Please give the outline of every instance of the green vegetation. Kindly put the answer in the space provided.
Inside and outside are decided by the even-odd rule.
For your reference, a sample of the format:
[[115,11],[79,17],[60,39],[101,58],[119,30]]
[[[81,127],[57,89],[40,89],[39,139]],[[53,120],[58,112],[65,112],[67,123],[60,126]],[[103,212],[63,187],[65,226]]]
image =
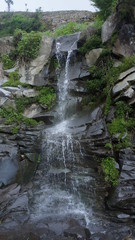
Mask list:
[[12,129],[12,134],[17,134],[19,131],[19,127],[18,126],[14,126]]
[[105,19],[111,14],[111,13],[115,8],[116,10],[117,0],[91,0],[93,1],[95,6],[100,9],[100,14],[104,20]]
[[101,166],[102,166],[103,171],[105,175],[105,181],[108,183],[113,184],[111,185],[116,186],[118,183],[119,172],[118,171],[116,168],[116,162],[114,158],[112,157],[108,157],[102,160],[102,162]]
[[4,87],[10,86],[11,87],[18,87],[18,85],[20,85],[24,87],[27,87],[28,85],[28,84],[20,82],[19,79],[20,77],[18,71],[14,71],[14,72],[9,73],[9,80],[2,85]]
[[134,11],[133,7],[135,6],[135,1],[133,0],[124,1],[122,0],[91,0],[93,1],[95,6],[100,10],[99,15],[101,18],[105,20],[111,13],[116,11],[119,12],[119,19],[123,21],[123,20],[128,22],[132,20],[134,17]]
[[79,50],[84,56],[88,51],[89,51],[93,49],[94,49],[102,47],[102,45],[101,36],[97,35],[93,35],[93,36],[89,38]]
[[49,110],[54,106],[56,98],[56,94],[52,88],[48,87],[45,87],[41,89],[40,92],[39,97],[38,95],[37,99],[39,102],[40,103],[47,106],[48,107],[48,111]]
[[111,101],[111,90],[114,85],[116,82],[120,73],[121,73],[127,70],[135,65],[135,56],[128,57],[124,58],[123,62],[119,67],[119,68],[113,66],[114,62],[113,57],[111,53],[108,49],[104,49],[104,50],[101,55],[96,64],[97,65],[93,65],[90,69],[91,77],[87,82],[86,86],[89,92],[91,97],[90,98],[91,102],[100,102],[104,100],[105,100],[105,114],[107,115],[108,112],[110,108],[112,102]]
[[52,32],[49,30],[44,33],[46,36],[55,37],[55,38],[66,35],[71,34],[85,30],[89,25],[91,23],[82,23],[70,22],[65,25],[63,25],[55,30],[56,31]]
[[67,23],[68,24],[62,26],[55,30],[54,35],[54,37],[57,37],[65,35],[70,34],[77,32],[82,31],[84,30],[88,27],[89,23],[80,23],[71,22]]
[[46,106],[49,111],[53,106],[54,106],[56,98],[56,94],[52,88],[50,87],[44,87],[40,88],[38,87],[36,88],[40,91],[38,96],[29,98],[25,97],[20,97],[16,98],[16,104],[17,112],[19,113],[23,113],[25,109],[25,108],[34,103],[38,103]]
[[112,144],[110,143],[106,143],[105,146],[105,148],[111,150],[112,148]]
[[10,35],[13,35],[16,29],[20,29],[29,33],[29,32],[34,31],[44,31],[46,28],[45,23],[44,25],[41,19],[40,14],[41,13],[35,12],[31,17],[26,14],[14,14],[12,15],[8,13],[5,13],[2,20],[0,27],[0,36],[2,37]]
[[11,57],[9,54],[4,54],[3,56],[2,54],[1,60],[3,64],[3,68],[4,70],[9,69],[14,67],[15,63],[15,62]]
[[114,145],[114,149],[117,150],[124,148],[130,147],[131,145],[129,135],[129,131],[135,129],[135,125],[134,118],[133,118],[129,116],[132,112],[131,106],[130,108],[124,101],[120,101],[116,103],[116,106],[115,117],[112,122],[107,125],[109,131],[111,135],[112,136],[113,136],[117,135],[118,143],[117,141]]
[[23,113],[26,107],[30,105],[31,104],[36,103],[36,98],[32,98],[22,97],[17,97],[15,100],[17,111],[19,113]]
[[[16,124],[16,127],[19,127],[20,124],[23,123],[33,126],[37,125],[37,121],[33,120],[34,119],[29,119],[25,117],[20,113],[19,113],[14,109],[11,107],[4,107],[6,108],[1,108],[0,111],[0,115],[1,117],[6,119],[5,122],[6,125],[12,124]],[[15,131],[14,128],[13,131]]]
[[91,25],[94,27],[98,30],[101,30],[102,24],[103,26],[104,20],[99,16],[101,15],[97,15],[95,19],[94,18],[94,23]]
[[29,33],[23,31],[17,30],[16,31],[14,37],[14,45],[16,46],[17,56],[19,59],[19,60],[27,62],[37,57],[39,49],[40,49],[40,44],[42,36],[41,33],[37,32],[38,33],[33,32],[33,31]]

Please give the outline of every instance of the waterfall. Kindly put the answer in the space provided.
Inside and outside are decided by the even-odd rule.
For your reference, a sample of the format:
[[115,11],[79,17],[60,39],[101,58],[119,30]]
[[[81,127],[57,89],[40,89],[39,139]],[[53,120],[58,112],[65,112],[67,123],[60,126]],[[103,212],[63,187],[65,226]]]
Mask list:
[[[83,203],[81,199],[81,195],[79,191],[85,183],[91,181],[91,177],[89,175],[87,167],[81,165],[86,163],[87,159],[86,159],[82,148],[79,140],[72,135],[72,127],[70,125],[74,117],[73,116],[69,119],[65,116],[68,109],[68,103],[70,96],[68,89],[70,78],[69,74],[72,55],[77,48],[77,42],[80,34],[74,34],[73,37],[72,43],[67,51],[66,57],[66,61],[64,65],[64,72],[63,77],[58,79],[58,92],[59,94],[57,111],[59,116],[59,123],[57,123],[53,126],[47,129],[43,132],[42,153],[42,163],[41,161],[39,172],[37,170],[37,179],[39,179],[39,174],[41,179],[37,182],[35,179],[34,199],[31,208],[31,219],[38,219],[42,218],[51,219],[50,221],[56,221],[56,219],[62,220],[71,218],[76,219],[83,225],[85,226],[89,224],[89,219],[92,214],[92,209],[88,210],[84,203]],[[56,52],[57,58],[60,64],[62,55],[61,50],[61,39],[58,39],[56,45]],[[86,198],[86,194],[84,190],[84,199]],[[81,166],[79,169],[79,164]]]
[[[68,107],[68,100],[69,98],[68,89],[70,78],[69,74],[70,68],[70,62],[72,55],[73,51],[77,49],[77,42],[79,38],[80,33],[78,33],[76,34],[76,38],[75,40],[70,47],[67,53],[67,56],[65,66],[64,75],[62,79],[60,78],[58,78],[58,85],[57,83],[59,95],[58,109],[57,109],[60,120],[64,120],[66,116],[66,112]],[[59,63],[60,65],[61,55],[61,44],[58,39],[56,43],[56,56]]]

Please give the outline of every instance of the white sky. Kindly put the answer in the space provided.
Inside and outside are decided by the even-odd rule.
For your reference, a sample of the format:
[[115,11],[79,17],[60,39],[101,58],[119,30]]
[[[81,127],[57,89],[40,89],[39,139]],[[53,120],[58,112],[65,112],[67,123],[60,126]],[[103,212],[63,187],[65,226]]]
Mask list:
[[[13,0],[14,4],[15,5],[11,5],[11,11],[25,11],[28,7],[29,11],[34,11],[38,8],[41,7],[43,11],[49,11],[66,10],[84,10],[95,11],[94,7],[93,7],[91,2],[88,0]],[[7,11],[7,5],[4,0],[0,0],[0,11]],[[26,8],[25,4],[27,4],[27,6]]]

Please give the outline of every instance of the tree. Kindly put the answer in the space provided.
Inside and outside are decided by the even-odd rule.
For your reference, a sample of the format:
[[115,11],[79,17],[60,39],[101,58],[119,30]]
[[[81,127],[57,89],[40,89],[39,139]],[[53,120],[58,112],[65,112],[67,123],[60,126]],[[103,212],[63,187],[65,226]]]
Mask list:
[[10,12],[10,6],[13,5],[13,0],[5,0],[6,4],[7,2],[8,8],[8,12]]
[[120,15],[122,11],[124,12],[123,17],[124,15],[124,14],[129,17],[130,17],[131,14],[133,14],[133,9],[134,11],[133,7],[135,6],[135,0],[92,0],[94,4],[97,8],[99,8],[101,16],[105,19],[114,11],[115,11],[115,10],[119,12],[120,10]]
[[100,9],[100,12],[104,19],[108,17],[110,14],[112,10],[117,4],[117,0],[91,0],[93,1],[95,6]]

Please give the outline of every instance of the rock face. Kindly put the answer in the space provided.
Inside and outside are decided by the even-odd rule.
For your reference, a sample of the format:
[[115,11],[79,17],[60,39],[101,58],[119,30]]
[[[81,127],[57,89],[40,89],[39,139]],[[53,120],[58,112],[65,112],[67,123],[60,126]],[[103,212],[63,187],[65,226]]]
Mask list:
[[125,149],[120,151],[119,157],[121,168],[121,170],[119,182],[120,182],[113,194],[108,201],[108,206],[113,210],[117,209],[119,212],[123,214],[123,215],[118,214],[117,217],[122,219],[120,220],[122,221],[126,221],[130,219],[135,219],[135,156],[134,152],[130,149]]
[[28,84],[36,86],[43,86],[48,84],[49,78],[49,70],[50,58],[52,49],[53,39],[49,37],[45,37],[45,35],[42,39],[40,50],[37,58],[31,62],[29,66],[24,65],[19,68],[19,74],[22,76],[20,80],[22,82],[28,83]]
[[5,38],[0,38],[0,53],[1,55],[10,53],[10,52],[13,48],[13,37],[3,37]]
[[[18,164],[18,149],[16,144],[6,144],[2,143],[1,145],[0,143],[0,186],[4,185],[5,186],[9,184],[10,183],[15,180],[15,177],[17,173],[19,167]],[[9,170],[10,168],[10,172]]]
[[112,14],[112,15],[108,17],[108,18],[105,22],[102,27],[102,35],[101,33],[102,41],[103,43],[107,42],[112,36],[113,33],[116,28],[117,24],[118,21],[117,16],[116,14]]
[[103,50],[102,48],[97,48],[99,49],[94,49],[92,50],[88,53],[87,53],[85,57],[86,57],[86,62],[89,67],[94,64],[95,64],[98,59],[100,56]]
[[120,75],[118,79],[118,83],[114,85],[113,90],[112,88],[112,93],[115,98],[118,99],[127,99],[127,101],[131,104],[135,103],[134,102],[135,94],[134,90],[135,82],[135,69],[134,67],[130,69],[120,74]]
[[[27,193],[25,192],[20,193],[21,188],[20,186],[16,184],[13,184],[7,187],[8,188],[2,189],[0,191],[0,200],[1,210],[0,214],[2,227],[0,233],[1,236],[3,230],[7,229],[14,228],[18,227],[23,224],[27,221],[29,217],[28,198]],[[8,217],[5,216],[8,214]]]
[[135,55],[135,26],[131,24],[126,24],[124,25],[123,25],[119,32],[119,35],[117,40],[115,44],[114,43],[113,53],[117,54],[115,55],[125,56],[123,57],[132,56],[134,53]]

